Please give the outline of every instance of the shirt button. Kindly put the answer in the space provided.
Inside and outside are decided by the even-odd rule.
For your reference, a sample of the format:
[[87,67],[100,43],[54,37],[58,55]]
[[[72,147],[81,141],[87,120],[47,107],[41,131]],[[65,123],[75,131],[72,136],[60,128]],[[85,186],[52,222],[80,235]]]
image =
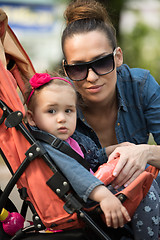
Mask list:
[[117,125],[120,126],[120,123],[118,121]]

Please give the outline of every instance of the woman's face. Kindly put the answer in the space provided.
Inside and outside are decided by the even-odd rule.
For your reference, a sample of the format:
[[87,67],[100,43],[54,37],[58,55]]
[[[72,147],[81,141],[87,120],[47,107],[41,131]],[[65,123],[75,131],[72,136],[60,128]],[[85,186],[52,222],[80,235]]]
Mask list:
[[[102,31],[94,31],[80,34],[76,34],[71,37],[66,38],[64,45],[64,51],[67,63],[72,64],[88,62],[99,58],[100,57],[107,55],[113,52],[113,50],[106,36]],[[101,76],[97,75],[91,68],[88,71],[88,75],[85,80],[79,81],[74,81],[76,89],[81,95],[83,99],[87,104],[104,103],[109,101],[115,96],[117,76],[116,73],[116,67],[121,65],[123,60],[121,48],[117,48],[116,54],[114,58],[115,62],[115,69],[111,72],[105,75]],[[118,55],[118,60],[116,59]]]

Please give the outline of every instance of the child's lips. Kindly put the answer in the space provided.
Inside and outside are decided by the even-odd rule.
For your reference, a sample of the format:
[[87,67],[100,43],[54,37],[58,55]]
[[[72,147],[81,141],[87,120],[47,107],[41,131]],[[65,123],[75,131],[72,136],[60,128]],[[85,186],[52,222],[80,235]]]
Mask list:
[[61,133],[67,133],[68,131],[69,130],[65,127],[61,127],[57,129],[59,130],[58,131]]

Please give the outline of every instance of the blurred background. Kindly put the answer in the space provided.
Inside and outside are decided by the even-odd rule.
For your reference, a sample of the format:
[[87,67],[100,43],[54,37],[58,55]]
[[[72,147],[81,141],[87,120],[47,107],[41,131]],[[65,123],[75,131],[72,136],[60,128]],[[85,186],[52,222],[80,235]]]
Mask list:
[[[71,1],[67,0],[10,0],[0,0],[0,7],[7,13],[9,25],[13,30],[31,59],[34,66],[37,72],[41,72],[47,70],[54,70],[61,65],[61,61],[63,57],[61,49],[61,36],[65,23],[64,25],[63,13],[67,5]],[[98,0],[105,5],[108,10],[111,19],[117,31],[118,44],[122,48],[124,55],[124,62],[128,64],[131,67],[137,67],[149,69],[158,82],[160,83],[160,49],[159,45],[160,41],[160,0]]]

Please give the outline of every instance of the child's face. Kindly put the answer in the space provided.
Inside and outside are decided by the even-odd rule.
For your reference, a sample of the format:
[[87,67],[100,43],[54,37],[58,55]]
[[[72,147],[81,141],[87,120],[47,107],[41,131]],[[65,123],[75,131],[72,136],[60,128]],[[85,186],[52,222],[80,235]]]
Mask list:
[[69,86],[63,85],[57,85],[53,82],[45,87],[37,94],[36,99],[36,106],[30,120],[28,119],[29,124],[33,126],[37,126],[38,128],[56,136],[57,137],[63,140],[65,140],[73,134],[75,130],[76,126],[76,94],[74,90],[69,84]]

